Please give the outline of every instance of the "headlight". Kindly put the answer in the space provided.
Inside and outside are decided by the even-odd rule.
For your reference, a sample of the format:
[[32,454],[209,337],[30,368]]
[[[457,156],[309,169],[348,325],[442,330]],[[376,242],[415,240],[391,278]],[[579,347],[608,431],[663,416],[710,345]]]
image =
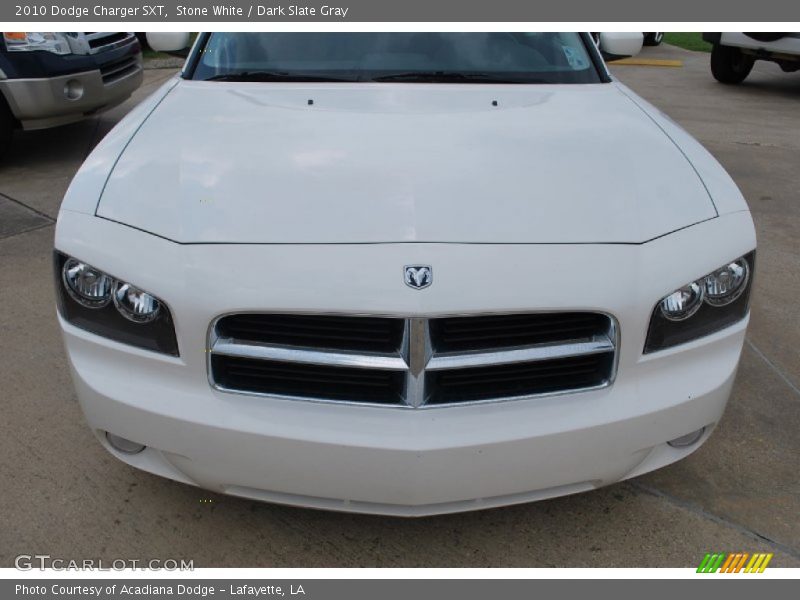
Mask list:
[[744,290],[749,277],[749,263],[745,258],[741,258],[704,277],[706,301],[715,306],[724,306],[736,300]]
[[60,55],[64,55],[72,53],[72,52],[67,36],[61,33],[49,32],[4,32],[3,35],[7,50],[10,52],[19,51],[35,51],[40,50],[49,52]]
[[107,305],[111,299],[111,293],[112,279],[102,272],[86,264],[74,259],[68,259],[64,264],[61,270],[63,282],[67,292],[78,303],[89,308],[101,308]]
[[146,323],[155,319],[159,315],[161,304],[158,299],[146,292],[127,283],[117,281],[114,287],[113,298],[115,306],[124,317],[136,323]]
[[64,319],[75,326],[104,337],[135,346],[175,356],[179,355],[173,320],[169,310],[162,300],[143,290],[72,257],[56,252],[55,257],[56,282],[59,311]]
[[663,316],[670,321],[681,321],[693,316],[702,305],[704,297],[704,287],[696,282],[692,282],[662,299],[659,305]]
[[747,314],[755,255],[753,251],[678,289],[660,300],[653,311],[645,344],[644,352],[649,353],[687,342],[723,329],[743,319]]

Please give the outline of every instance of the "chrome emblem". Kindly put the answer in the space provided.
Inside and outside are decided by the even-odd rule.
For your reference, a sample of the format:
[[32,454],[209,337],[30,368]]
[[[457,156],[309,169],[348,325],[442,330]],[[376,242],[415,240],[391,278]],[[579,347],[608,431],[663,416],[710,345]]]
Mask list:
[[432,283],[432,267],[427,265],[411,265],[404,267],[404,282],[410,287],[416,289],[423,289],[429,287]]

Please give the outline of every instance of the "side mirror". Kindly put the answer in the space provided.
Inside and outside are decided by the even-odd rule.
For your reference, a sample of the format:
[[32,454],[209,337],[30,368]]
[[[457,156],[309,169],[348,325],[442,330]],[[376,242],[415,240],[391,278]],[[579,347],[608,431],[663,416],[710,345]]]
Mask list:
[[643,34],[640,32],[603,32],[599,34],[599,48],[605,60],[613,60],[635,56],[641,51],[643,44]]
[[190,32],[147,32],[146,35],[148,44],[153,50],[177,55],[184,57],[188,55],[190,40]]

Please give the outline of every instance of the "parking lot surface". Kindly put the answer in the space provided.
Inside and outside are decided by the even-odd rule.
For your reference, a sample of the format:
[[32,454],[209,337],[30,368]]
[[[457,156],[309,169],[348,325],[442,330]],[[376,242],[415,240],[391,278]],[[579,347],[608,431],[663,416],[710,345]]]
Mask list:
[[90,149],[127,111],[175,72],[167,69],[147,70],[144,85],[127,104],[92,120],[54,130],[19,134],[9,155],[0,162],[0,338],[3,417],[0,422],[0,566],[12,566],[17,554],[39,554],[78,559],[190,558],[197,567],[389,567],[696,566],[706,551],[774,552],[771,567],[800,567],[800,435],[800,240],[800,75],[783,74],[775,65],[759,63],[744,85],[730,88],[714,82],[708,70],[708,55],[666,47],[645,50],[643,56],[682,60],[682,68],[615,66],[614,74],[696,136],[726,167],[745,194],[754,216],[759,242],[751,324],[736,384],[726,415],[709,442],[688,459],[647,476],[586,494],[494,510],[415,520],[319,512],[225,497],[134,470],[106,454],[85,425],[73,392],[55,316],[51,266],[54,221],[69,181]]

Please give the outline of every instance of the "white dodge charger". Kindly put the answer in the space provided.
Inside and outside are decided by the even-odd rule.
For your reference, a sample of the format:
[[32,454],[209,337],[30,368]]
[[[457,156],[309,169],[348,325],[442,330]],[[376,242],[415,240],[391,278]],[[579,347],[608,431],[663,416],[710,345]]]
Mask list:
[[97,147],[74,178],[61,207],[54,245],[58,312],[78,396],[90,427],[108,451],[131,466],[193,485],[246,498],[327,509],[411,516],[479,509],[587,491],[665,466],[696,451],[719,422],[730,394],[745,336],[756,241],[748,206],[728,174],[691,136],[609,74],[589,34],[573,33],[211,33],[198,36],[183,71],[130,113]]

